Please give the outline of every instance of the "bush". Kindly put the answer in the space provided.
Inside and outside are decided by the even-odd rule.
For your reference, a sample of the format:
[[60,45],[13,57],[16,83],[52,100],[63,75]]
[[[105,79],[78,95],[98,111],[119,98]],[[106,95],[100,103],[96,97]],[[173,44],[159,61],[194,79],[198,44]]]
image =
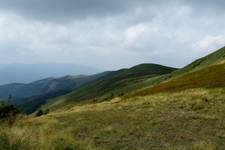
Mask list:
[[2,102],[1,101],[0,108],[0,119],[1,121],[5,121],[9,123],[9,124],[13,124],[15,120],[17,115],[21,113],[20,112],[14,105],[8,103]]
[[49,113],[49,109],[48,109],[44,111],[41,109],[39,110],[38,111],[35,116],[37,117],[48,114]]
[[41,109],[39,110],[38,111],[35,116],[38,117],[43,115],[44,113]]

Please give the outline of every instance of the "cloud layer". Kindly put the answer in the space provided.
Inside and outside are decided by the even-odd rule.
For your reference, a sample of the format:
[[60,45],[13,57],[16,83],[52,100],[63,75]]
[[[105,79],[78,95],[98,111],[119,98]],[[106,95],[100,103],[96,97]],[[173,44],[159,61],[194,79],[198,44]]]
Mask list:
[[212,1],[208,0],[202,1],[192,1],[182,0],[178,1],[152,0],[84,0],[47,0],[43,1],[37,0],[13,0],[15,1],[0,0],[0,63],[21,63],[62,62],[80,64],[91,66],[104,70],[115,69],[122,67],[126,67],[141,63],[149,62],[180,67],[188,63],[197,58],[225,45],[225,15],[223,7],[224,1]]

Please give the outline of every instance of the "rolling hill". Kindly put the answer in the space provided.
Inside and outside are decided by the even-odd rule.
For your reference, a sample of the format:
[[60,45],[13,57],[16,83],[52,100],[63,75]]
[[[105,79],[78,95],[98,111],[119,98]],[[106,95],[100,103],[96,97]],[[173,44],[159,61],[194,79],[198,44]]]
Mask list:
[[187,73],[188,73],[199,70],[200,69],[214,65],[222,63],[225,61],[225,47],[222,47],[222,48],[204,57],[198,59],[184,67],[173,72],[169,74],[164,75],[157,78],[156,78],[149,83],[149,86],[153,86],[161,83],[162,82],[168,81],[172,79],[174,79]]
[[49,105],[54,105],[54,106],[59,103],[61,104],[59,105],[64,105],[69,102],[77,102],[92,99],[99,98],[105,100],[109,99],[115,96],[121,96],[126,92],[131,91],[138,88],[143,86],[141,83],[139,86],[135,86],[144,81],[148,79],[149,79],[170,73],[178,69],[174,68],[173,68],[155,64],[141,64],[128,69],[122,69],[117,71],[113,71],[102,77],[89,83],[82,86],[76,90],[64,96],[51,100],[50,99],[50,103],[46,104],[50,107],[52,107]]
[[[135,93],[135,96],[152,94],[162,92],[169,92],[178,91],[195,88],[211,88],[224,87],[225,85],[225,47],[224,47],[216,51],[215,51],[215,52],[197,60],[183,68],[174,72],[167,76],[167,79],[165,80],[160,84],[147,88],[136,93]],[[130,95],[130,96],[134,96],[134,95]]]
[[163,92],[175,92],[189,89],[198,88],[214,88],[225,87],[225,64],[218,64],[220,65],[215,65],[211,66],[192,72],[188,73],[174,79],[169,80],[171,81],[165,82],[160,84],[146,89],[136,93],[137,94],[131,96],[140,96],[158,93]]

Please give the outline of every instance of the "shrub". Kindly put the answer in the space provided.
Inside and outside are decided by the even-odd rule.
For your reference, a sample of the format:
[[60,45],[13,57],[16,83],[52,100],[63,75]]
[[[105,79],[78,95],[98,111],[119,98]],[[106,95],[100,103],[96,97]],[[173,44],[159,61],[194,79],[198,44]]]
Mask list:
[[37,117],[48,114],[49,113],[49,109],[45,110],[40,109],[40,111],[39,109],[35,115]]
[[1,121],[5,121],[9,123],[9,124],[13,124],[15,120],[17,115],[21,113],[20,112],[14,105],[4,102],[1,102],[0,107],[0,119]]
[[43,115],[44,113],[41,108],[40,111],[39,109],[35,116],[38,117]]

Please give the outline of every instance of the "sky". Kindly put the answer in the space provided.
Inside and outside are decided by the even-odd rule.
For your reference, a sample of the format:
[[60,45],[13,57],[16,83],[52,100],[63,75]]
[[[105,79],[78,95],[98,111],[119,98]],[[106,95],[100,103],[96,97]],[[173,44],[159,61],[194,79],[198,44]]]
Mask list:
[[176,67],[181,67],[200,57],[225,46],[225,0],[10,0],[0,0],[0,64],[17,63],[33,64],[40,63],[64,63],[79,64],[96,68],[103,70],[110,70],[133,66],[142,63],[156,63]]

